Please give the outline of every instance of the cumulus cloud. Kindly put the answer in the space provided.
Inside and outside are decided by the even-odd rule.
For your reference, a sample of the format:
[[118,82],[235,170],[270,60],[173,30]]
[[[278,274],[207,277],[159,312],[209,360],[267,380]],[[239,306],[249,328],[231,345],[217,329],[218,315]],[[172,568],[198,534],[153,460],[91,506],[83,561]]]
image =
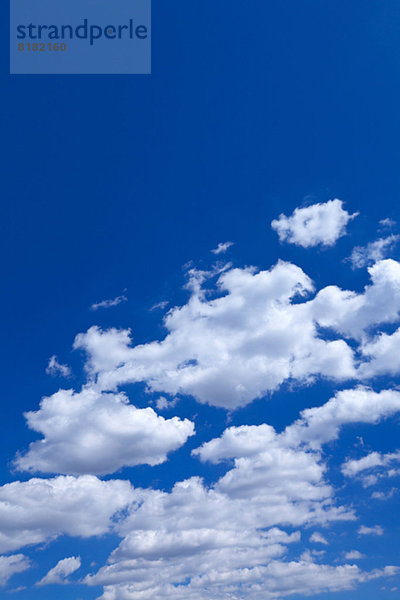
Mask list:
[[85,334],[78,334],[74,347],[84,349],[88,355],[87,368],[90,376],[101,389],[112,389],[129,382],[145,381],[149,390],[174,395],[179,393],[192,395],[201,402],[232,409],[241,406],[278,388],[284,381],[291,379],[306,382],[318,375],[339,380],[355,376],[353,352],[343,339],[329,340],[320,338],[313,314],[313,302],[301,302],[302,298],[313,291],[313,284],[303,271],[290,263],[280,262],[269,271],[256,272],[252,269],[231,269],[220,275],[217,285],[220,296],[209,301],[201,285],[204,279],[197,280],[188,303],[169,312],[164,321],[168,334],[164,340],[131,347],[130,331],[111,329],[105,332],[94,326]]
[[97,303],[93,303],[90,308],[93,312],[101,308],[105,308],[105,309],[117,306],[122,303],[128,301],[128,299],[125,295],[121,295],[113,299],[108,299]]
[[55,394],[42,400],[38,411],[25,414],[29,427],[45,436],[41,440],[31,443],[29,450],[26,454],[17,456],[15,463],[18,469],[33,472],[80,474],[103,474],[112,473],[125,466],[133,466],[141,464],[157,465],[165,461],[168,453],[177,449],[185,443],[188,437],[194,434],[194,426],[192,422],[174,417],[168,420],[156,414],[152,408],[139,409],[132,405],[124,394],[112,394],[100,393],[89,387],[85,387],[78,394],[70,390],[60,390]]
[[54,354],[49,360],[48,365],[46,369],[46,373],[53,376],[61,376],[67,378],[71,376],[71,370],[69,366],[58,362],[57,358]]
[[400,328],[391,334],[379,333],[371,339],[364,341],[361,345],[360,350],[363,356],[364,361],[361,365],[359,371],[359,376],[366,379],[382,375],[396,375],[400,373]]
[[400,392],[392,390],[384,390],[378,393],[366,388],[361,388],[340,391],[323,406],[304,410],[301,414],[301,418],[292,425],[286,428],[284,435],[289,443],[294,444],[308,443],[312,448],[318,448],[323,444],[338,438],[341,427],[347,424],[356,423],[376,424],[400,411]]
[[351,263],[353,268],[362,268],[379,261],[386,257],[389,252],[393,249],[400,239],[400,235],[390,235],[390,236],[383,238],[377,240],[369,243],[365,246],[356,246],[353,250],[349,260]]
[[[339,381],[354,379],[364,380],[382,373],[398,372],[400,364],[392,350],[398,343],[398,333],[390,337],[386,334],[374,335],[374,327],[400,321],[400,262],[388,259],[380,261],[368,269],[372,281],[361,294],[330,285],[322,289],[312,298],[313,283],[301,269],[293,264],[280,262],[268,271],[231,268],[220,274],[211,300],[205,285],[207,274],[201,271],[191,275],[191,296],[187,303],[170,311],[163,321],[168,333],[164,339],[136,346],[132,345],[130,330],[110,329],[104,332],[96,326],[76,337],[74,347],[85,350],[87,357],[86,368],[91,382],[102,390],[114,390],[127,383],[145,382],[149,391],[172,395],[191,395],[202,403],[234,409],[277,390],[286,381],[308,383],[318,376]],[[352,338],[360,355],[358,360],[350,343]]]
[[[117,526],[117,531],[123,538],[106,565],[85,580],[87,585],[105,585],[103,599],[175,598],[204,599],[225,598],[229,594],[259,599],[280,597],[297,593],[308,594],[349,588],[356,584],[376,577],[394,575],[397,571],[394,567],[365,574],[352,564],[339,567],[315,564],[311,551],[303,553],[299,561],[285,562],[283,557],[289,544],[297,544],[300,540],[300,532],[288,533],[281,529],[331,523],[356,518],[350,509],[334,505],[334,488],[326,482],[327,466],[320,446],[335,439],[345,424],[361,422],[374,423],[400,409],[400,393],[390,391],[377,393],[364,389],[342,391],[321,407],[303,411],[301,418],[279,434],[269,425],[230,427],[220,437],[205,443],[192,453],[203,461],[215,463],[225,462],[229,469],[213,485],[208,486],[197,476],[175,484],[171,492],[151,489],[135,490],[135,498],[126,517]],[[307,573],[321,579],[320,584],[315,584],[315,578],[300,585],[296,573]],[[309,541],[327,545],[327,540],[320,532],[314,532]],[[353,560],[359,556],[350,553],[347,560]],[[364,527],[359,527],[360,534],[368,533]],[[379,531],[373,527],[370,533]]]
[[128,506],[133,499],[132,487],[128,481],[101,481],[93,476],[86,475],[78,478],[61,476],[51,479],[34,479],[24,482],[14,482],[0,487],[0,551],[5,552],[13,551],[24,546],[36,544],[51,540],[63,534],[84,538],[101,535],[111,530],[114,525],[112,519],[114,515]]
[[79,556],[77,557],[70,557],[61,560],[35,585],[40,586],[52,584],[64,584],[68,583],[67,577],[78,570],[81,566],[81,560]]
[[216,249],[211,250],[212,253],[216,255],[218,255],[224,253],[231,247],[234,245],[234,242],[229,241],[227,242],[219,243]]
[[301,246],[305,248],[319,245],[328,246],[333,246],[338,239],[346,234],[346,227],[349,221],[356,217],[359,213],[349,214],[343,207],[343,201],[335,199],[324,203],[319,203],[303,208],[296,208],[292,215],[288,217],[282,213],[278,219],[272,221],[271,226],[278,234],[280,241],[290,243]]
[[0,586],[2,587],[6,585],[11,577],[15,574],[23,572],[31,568],[31,561],[27,557],[22,554],[16,554],[18,555],[4,556],[0,556]]
[[313,302],[313,308],[314,318],[321,327],[329,328],[346,337],[352,337],[356,339],[362,339],[372,326],[387,323],[393,323],[399,320],[400,306],[400,263],[391,259],[387,259],[379,262],[368,269],[371,279],[371,284],[367,286],[361,295],[351,291],[342,290],[336,286],[329,286],[320,290]]

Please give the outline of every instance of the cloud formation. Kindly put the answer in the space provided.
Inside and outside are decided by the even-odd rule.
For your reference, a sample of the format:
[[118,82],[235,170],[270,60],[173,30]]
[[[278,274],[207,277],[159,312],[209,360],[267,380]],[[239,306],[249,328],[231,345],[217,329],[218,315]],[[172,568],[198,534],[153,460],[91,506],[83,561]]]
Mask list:
[[194,435],[194,424],[186,419],[182,420],[177,417],[169,419],[157,415],[152,408],[139,409],[132,405],[124,394],[114,394],[100,393],[89,386],[76,393],[72,390],[61,390],[52,396],[42,400],[38,411],[25,414],[29,428],[45,436],[41,440],[31,443],[28,453],[17,456],[15,463],[18,469],[33,472],[79,474],[88,473],[102,475],[115,472],[124,466],[133,466],[141,464],[157,465],[165,461],[168,453],[177,449],[185,443],[189,436]]
[[60,376],[66,378],[71,377],[71,370],[69,366],[58,362],[57,358],[54,354],[49,360],[48,365],[46,369],[46,373],[53,376]]
[[35,585],[40,586],[54,584],[64,584],[68,583],[67,577],[78,570],[81,566],[81,561],[80,557],[70,557],[61,560]]
[[88,538],[106,533],[113,527],[113,516],[128,506],[133,499],[132,487],[128,481],[101,481],[89,474],[78,478],[61,476],[51,479],[33,479],[23,482],[14,482],[0,487],[0,552],[9,552],[25,546],[46,542],[64,534],[74,537]]
[[304,248],[313,247],[320,245],[328,247],[333,246],[338,239],[346,234],[346,227],[348,223],[358,215],[358,213],[350,214],[343,208],[343,201],[336,199],[323,203],[319,203],[303,208],[296,208],[291,216],[281,214],[278,219],[272,221],[271,226],[278,234],[280,241],[297,245]]

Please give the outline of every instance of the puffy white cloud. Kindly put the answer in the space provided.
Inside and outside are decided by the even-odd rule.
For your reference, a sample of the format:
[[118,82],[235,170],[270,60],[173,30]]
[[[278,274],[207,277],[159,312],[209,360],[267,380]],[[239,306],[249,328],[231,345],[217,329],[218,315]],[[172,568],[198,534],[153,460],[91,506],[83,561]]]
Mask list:
[[305,382],[317,375],[341,380],[355,376],[352,349],[341,339],[329,341],[318,336],[318,329],[314,321],[312,302],[298,302],[302,297],[313,290],[312,282],[299,268],[291,264],[280,262],[269,271],[256,272],[252,269],[231,269],[221,275],[218,281],[218,291],[224,295],[208,300],[200,284],[203,280],[204,274],[192,283],[192,295],[188,303],[169,312],[165,320],[165,326],[169,332],[164,340],[130,347],[130,331],[109,330],[104,332],[95,327],[76,337],[75,348],[83,348],[88,354],[87,370],[100,389],[112,389],[129,382],[145,381],[150,390],[175,395],[179,393],[192,395],[200,402],[231,408],[236,408],[277,389],[285,380],[294,379]]
[[367,330],[374,325],[385,323],[393,323],[399,320],[400,304],[400,263],[391,259],[387,259],[379,262],[368,269],[372,281],[371,285],[367,286],[363,294],[342,290],[336,286],[329,286],[321,290],[313,301],[313,311],[314,317],[320,326],[332,329],[340,334],[357,339],[362,338]]
[[93,312],[101,308],[111,308],[117,306],[122,303],[128,301],[128,299],[125,295],[121,295],[113,299],[109,299],[96,303],[92,304],[90,308]]
[[[209,299],[204,284],[208,274],[204,272],[192,272],[190,286],[192,293],[187,304],[170,310],[164,321],[168,332],[164,340],[132,346],[130,330],[104,330],[94,327],[76,337],[74,346],[85,350],[88,356],[86,366],[91,381],[98,389],[113,390],[126,383],[146,382],[149,391],[175,395],[179,394],[192,395],[200,402],[235,409],[278,389],[283,382],[292,380],[308,384],[314,377],[327,377],[335,380],[368,379],[378,374],[399,372],[400,364],[393,349],[399,345],[399,334],[372,336],[374,327],[387,323],[394,323],[400,319],[400,263],[388,258],[369,268],[371,282],[361,294],[331,286],[321,289],[314,298],[305,299],[313,290],[313,283],[302,270],[292,264],[280,262],[269,271],[258,272],[254,269],[229,269],[220,275],[217,284],[218,297]],[[356,339],[359,358],[356,366],[354,351],[343,337]],[[332,331],[337,338],[332,340]]]
[[378,525],[372,527],[368,527],[363,525],[359,527],[358,532],[359,535],[373,535],[382,536],[384,532],[383,528],[382,527]]
[[81,561],[80,557],[70,557],[61,560],[35,585],[40,586],[54,584],[63,584],[68,583],[67,577],[78,570],[81,566]]
[[101,481],[93,476],[86,475],[78,478],[61,476],[51,479],[34,479],[24,482],[14,482],[0,487],[0,551],[9,552],[24,546],[36,544],[53,539],[63,534],[75,537],[87,538],[107,533],[113,526],[112,516],[128,506],[133,499],[133,491],[128,481]]
[[167,453],[177,449],[194,433],[194,426],[192,422],[174,417],[167,420],[156,414],[152,408],[139,409],[130,404],[124,394],[102,394],[87,386],[79,393],[75,393],[71,390],[61,390],[52,396],[43,399],[38,412],[30,412],[25,415],[30,428],[43,434],[44,438],[31,444],[28,452],[17,457],[15,463],[19,470],[74,474],[103,474],[112,473],[124,466],[132,466],[140,464],[156,465],[165,461]]
[[0,586],[5,586],[8,582],[11,577],[15,574],[23,572],[31,568],[31,561],[27,557],[22,554],[16,554],[18,555],[4,556],[0,556]]
[[382,375],[397,375],[400,371],[400,327],[392,334],[381,333],[369,340],[362,343],[360,350],[365,360],[361,365],[359,369],[359,377],[366,379]]
[[219,243],[216,249],[211,250],[212,253],[216,255],[218,255],[224,253],[231,247],[234,245],[234,242],[229,241],[227,242]]
[[369,243],[365,246],[356,246],[353,250],[349,260],[351,263],[353,268],[361,268],[379,261],[386,257],[387,255],[394,247],[400,239],[400,235],[391,235],[384,238],[379,238],[378,240]]
[[46,372],[47,374],[55,376],[70,377],[71,375],[71,370],[69,366],[58,362],[57,358],[54,354],[49,360],[48,367],[47,365]]
[[343,209],[343,202],[337,199],[333,199],[325,203],[319,203],[303,208],[296,208],[291,216],[281,214],[278,219],[272,221],[271,226],[278,234],[280,241],[295,244],[305,248],[319,245],[328,246],[332,246],[341,237],[346,234],[346,227],[349,221],[356,217],[358,213],[350,215],[347,211]]
[[344,425],[352,423],[359,423],[376,424],[400,411],[400,392],[391,390],[384,390],[378,393],[366,388],[361,388],[340,391],[323,406],[304,410],[301,414],[301,418],[286,429],[283,435],[290,444],[308,443],[312,448],[318,448],[329,441],[337,439],[340,429]]

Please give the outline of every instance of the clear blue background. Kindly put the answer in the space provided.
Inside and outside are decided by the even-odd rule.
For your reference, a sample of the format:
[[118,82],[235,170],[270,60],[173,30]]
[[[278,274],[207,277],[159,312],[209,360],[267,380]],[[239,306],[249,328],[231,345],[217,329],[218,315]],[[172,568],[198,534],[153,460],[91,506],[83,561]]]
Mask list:
[[[1,161],[3,187],[0,224],[1,294],[2,435],[0,439],[2,481],[19,478],[8,470],[7,462],[34,438],[24,425],[23,410],[35,409],[42,395],[52,393],[64,382],[51,379],[44,372],[52,353],[81,373],[80,356],[70,350],[75,335],[92,325],[132,327],[136,343],[163,336],[159,312],[148,309],[159,300],[184,301],[182,265],[190,260],[205,266],[212,260],[208,251],[221,241],[237,242],[230,255],[238,265],[251,264],[268,268],[279,257],[296,261],[319,285],[334,283],[359,290],[367,281],[365,271],[354,273],[340,262],[355,245],[375,236],[378,219],[397,216],[400,193],[399,143],[400,5],[397,0],[161,0],[152,0],[153,74],[149,76],[12,76],[8,75],[8,7],[3,2],[0,9],[2,26],[1,83],[3,157]],[[282,211],[289,213],[306,199],[320,201],[339,196],[350,211],[361,210],[356,224],[351,224],[352,237],[340,240],[334,250],[312,252],[281,246],[268,224]],[[40,567],[17,580],[35,581],[61,558],[77,553],[102,562],[116,542],[60,540],[40,553]],[[298,395],[288,396],[283,389],[269,404],[256,403],[235,417],[233,423],[268,420],[277,427],[291,421],[301,408]],[[100,590],[49,587],[20,593],[22,599],[93,599]],[[169,466],[128,470],[123,475],[137,482],[170,484]],[[345,600],[394,597],[380,590],[379,580],[352,592],[323,595]],[[392,528],[392,537],[397,539],[394,500],[376,506],[375,521]],[[91,303],[119,295],[125,287],[130,301],[111,311],[89,312]],[[384,537],[376,540],[376,553],[385,565],[398,562],[398,549]],[[398,433],[390,426],[378,435],[368,429],[374,449],[394,448]],[[309,403],[326,402],[332,389],[326,384],[315,389]],[[173,477],[190,475],[189,446],[182,451],[182,473],[174,472]],[[198,407],[188,401],[187,413],[217,410]],[[214,433],[223,431],[224,411]],[[381,566],[376,559],[364,568]]]

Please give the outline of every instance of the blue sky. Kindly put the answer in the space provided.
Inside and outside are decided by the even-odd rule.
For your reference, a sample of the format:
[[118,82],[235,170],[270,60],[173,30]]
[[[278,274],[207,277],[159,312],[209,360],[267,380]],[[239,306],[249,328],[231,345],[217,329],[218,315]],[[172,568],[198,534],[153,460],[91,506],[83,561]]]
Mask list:
[[[394,0],[330,1],[152,2],[152,76],[9,76],[6,52],[2,56],[3,194],[1,228],[3,366],[0,511],[0,581],[4,598],[90,600],[281,598],[394,598],[400,585],[399,541],[398,378],[400,259],[398,248],[399,140],[400,7]],[[115,306],[91,309],[92,305],[124,296]],[[27,424],[24,413],[38,411],[42,397],[50,398]],[[2,24],[7,38],[8,8],[2,5]],[[210,252],[228,240],[235,244],[218,254]],[[58,564],[58,570],[36,586]]]

